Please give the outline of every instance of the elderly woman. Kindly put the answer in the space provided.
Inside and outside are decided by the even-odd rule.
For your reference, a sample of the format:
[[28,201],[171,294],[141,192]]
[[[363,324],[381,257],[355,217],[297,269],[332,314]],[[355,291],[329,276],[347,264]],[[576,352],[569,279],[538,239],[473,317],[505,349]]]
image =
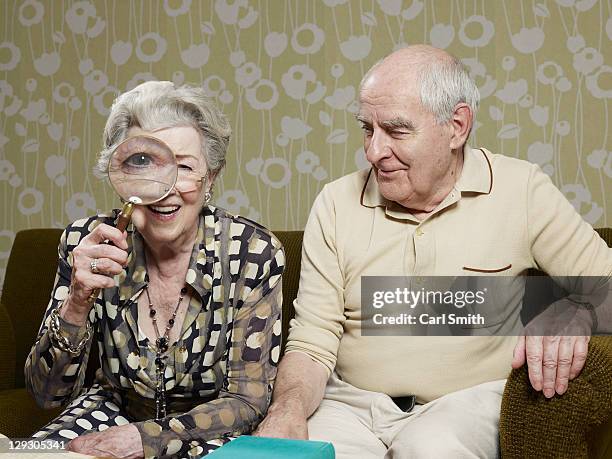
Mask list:
[[[161,140],[174,152],[179,169],[175,186],[159,203],[135,208],[132,219],[133,229],[123,233],[113,226],[118,211],[81,220],[68,225],[59,244],[59,265],[52,296],[36,341],[25,365],[27,385],[39,404],[48,408],[69,404],[61,415],[33,436],[68,442],[71,450],[93,455],[124,457],[200,456],[229,441],[229,437],[252,431],[267,412],[280,348],[281,277],[285,259],[280,242],[265,228],[210,205],[212,184],[223,166],[231,130],[225,118],[198,87],[176,87],[170,82],[147,82],[120,96],[113,106],[104,131],[104,148],[97,167],[106,171],[112,151],[127,138],[144,134]],[[95,340],[99,349],[101,368],[92,387],[82,388],[90,349]]]

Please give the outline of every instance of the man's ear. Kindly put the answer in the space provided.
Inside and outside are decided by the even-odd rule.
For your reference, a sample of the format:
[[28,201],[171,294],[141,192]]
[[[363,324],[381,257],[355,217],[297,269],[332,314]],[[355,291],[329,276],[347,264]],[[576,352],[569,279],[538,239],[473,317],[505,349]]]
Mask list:
[[450,149],[461,149],[466,142],[472,128],[473,120],[473,113],[470,107],[465,103],[460,103],[455,106],[452,118],[449,123],[452,130],[450,144]]

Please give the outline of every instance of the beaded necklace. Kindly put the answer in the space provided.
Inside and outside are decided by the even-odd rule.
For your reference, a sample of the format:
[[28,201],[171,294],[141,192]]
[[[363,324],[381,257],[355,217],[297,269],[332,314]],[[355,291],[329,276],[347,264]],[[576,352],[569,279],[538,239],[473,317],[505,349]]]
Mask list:
[[167,416],[166,403],[165,376],[165,371],[166,365],[164,360],[168,357],[164,355],[169,347],[169,334],[175,323],[177,313],[183,299],[188,290],[185,286],[180,290],[180,295],[174,310],[172,316],[168,321],[163,336],[160,333],[157,323],[156,311],[152,303],[147,286],[144,289],[147,296],[149,307],[149,317],[151,318],[156,336],[155,347],[156,356],[155,360],[156,370],[156,388],[155,392],[156,420],[159,420]]

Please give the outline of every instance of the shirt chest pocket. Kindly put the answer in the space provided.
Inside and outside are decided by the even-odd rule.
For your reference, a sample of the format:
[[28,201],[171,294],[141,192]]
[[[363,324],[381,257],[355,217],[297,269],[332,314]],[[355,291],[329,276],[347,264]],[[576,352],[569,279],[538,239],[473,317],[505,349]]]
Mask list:
[[466,305],[465,313],[483,316],[483,323],[479,322],[465,326],[465,328],[477,329],[481,328],[488,329],[494,334],[514,334],[520,326],[520,313],[524,294],[525,284],[525,276],[516,276],[502,275],[510,269],[493,273],[485,272],[480,275],[472,275],[467,278],[468,288],[478,300]]

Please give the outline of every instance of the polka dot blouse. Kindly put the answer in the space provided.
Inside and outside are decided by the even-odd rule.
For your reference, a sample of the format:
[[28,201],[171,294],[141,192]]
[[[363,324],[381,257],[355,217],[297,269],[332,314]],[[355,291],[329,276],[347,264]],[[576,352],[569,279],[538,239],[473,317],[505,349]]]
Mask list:
[[[49,408],[68,404],[92,388],[82,388],[91,342],[97,341],[101,364],[96,377],[96,390],[111,394],[123,417],[139,428],[146,457],[199,455],[207,442],[251,432],[262,419],[269,405],[280,351],[282,290],[281,277],[284,267],[284,253],[280,242],[266,229],[247,219],[230,215],[221,209],[208,206],[203,209],[186,279],[193,292],[179,338],[167,350],[164,379],[169,416],[155,421],[154,410],[147,409],[155,397],[156,382],[154,346],[139,329],[137,301],[148,281],[142,235],[130,230],[127,267],[115,279],[117,287],[104,289],[88,316],[94,331],[93,337],[80,354],[75,356],[56,347],[48,331],[51,312],[67,297],[70,286],[72,251],[93,228],[102,222],[112,225],[118,211],[77,221],[67,227],[60,240],[58,269],[51,298],[36,341],[27,360],[25,370],[28,387],[40,405]],[[75,344],[85,335],[85,327],[80,328],[61,321],[63,333]],[[64,418],[60,417],[55,421],[59,432]]]

